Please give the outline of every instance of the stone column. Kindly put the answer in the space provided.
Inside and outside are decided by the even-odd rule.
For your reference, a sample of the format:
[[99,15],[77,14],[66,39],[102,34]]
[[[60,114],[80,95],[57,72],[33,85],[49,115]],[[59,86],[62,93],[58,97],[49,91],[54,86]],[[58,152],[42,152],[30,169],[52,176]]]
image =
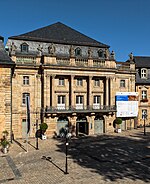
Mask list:
[[45,91],[46,96],[45,101],[46,106],[48,106],[49,108],[50,104],[50,75],[47,74],[46,76],[46,80]]
[[88,104],[86,104],[90,106],[94,103],[92,103],[93,100],[92,96],[93,98],[92,93],[92,77],[94,76],[89,76],[88,83]]
[[51,86],[50,93],[50,106],[54,107],[55,105],[55,100],[54,102],[55,97],[54,99],[55,95],[55,76],[57,75],[51,75],[51,81],[50,88]]
[[69,77],[71,78],[70,83],[70,90],[69,88],[70,94],[70,100],[69,105],[71,106],[75,106],[74,92],[74,77],[76,76],[72,75]]
[[109,85],[108,87],[109,81],[108,83],[109,78],[107,76],[106,79],[106,90],[105,88],[106,94],[106,106],[110,105],[109,104]]

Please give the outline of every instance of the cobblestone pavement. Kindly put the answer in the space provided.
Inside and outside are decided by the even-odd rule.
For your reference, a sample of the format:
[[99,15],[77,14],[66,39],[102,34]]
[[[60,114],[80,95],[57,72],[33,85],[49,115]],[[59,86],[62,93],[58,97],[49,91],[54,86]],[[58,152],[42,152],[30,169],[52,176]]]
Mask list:
[[64,174],[65,170],[65,140],[55,139],[50,138],[46,140],[39,140],[39,150],[35,149],[36,142],[35,139],[30,139],[28,144],[23,142],[23,140],[16,140],[11,146],[8,154],[0,153],[0,184],[49,184],[111,184],[109,183],[118,184],[137,184],[150,183],[150,128],[146,128],[146,136],[143,135],[143,128],[139,129],[129,130],[121,133],[117,133],[93,136],[87,136],[79,138],[74,138],[70,140],[68,154],[68,170],[69,174]]

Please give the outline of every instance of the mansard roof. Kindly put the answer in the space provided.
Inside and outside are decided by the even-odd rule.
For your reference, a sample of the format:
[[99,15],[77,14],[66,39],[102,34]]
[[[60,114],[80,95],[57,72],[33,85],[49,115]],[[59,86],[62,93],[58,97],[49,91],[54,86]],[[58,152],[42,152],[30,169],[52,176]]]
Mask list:
[[0,36],[0,40],[4,41],[4,37]]
[[148,71],[148,75],[146,79],[141,78],[141,68],[148,68],[148,70],[150,67],[150,57],[144,56],[134,56],[134,58],[135,64],[137,69],[139,68],[139,71],[138,69],[136,75],[136,83],[139,84],[150,84],[150,70],[149,70]]
[[13,66],[15,64],[8,55],[4,47],[4,45],[2,41],[0,41],[0,65],[10,65],[10,68],[12,64]]
[[150,57],[146,56],[134,56],[134,60],[136,65],[136,68],[145,68],[143,67],[147,68],[150,68]]
[[59,22],[56,23],[42,28],[40,28],[35,30],[27,33],[16,36],[9,37],[9,39],[13,39],[30,41],[49,42],[58,43],[75,45],[92,46],[107,48],[109,48],[109,46],[95,40],[73,29]]

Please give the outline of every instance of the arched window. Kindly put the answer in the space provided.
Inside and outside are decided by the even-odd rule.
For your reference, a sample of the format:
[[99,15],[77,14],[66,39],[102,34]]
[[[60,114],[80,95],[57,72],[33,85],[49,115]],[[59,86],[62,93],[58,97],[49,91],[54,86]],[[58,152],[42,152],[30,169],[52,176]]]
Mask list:
[[81,50],[78,46],[75,50],[75,56],[81,56],[82,55]]
[[103,56],[104,58],[104,53],[102,49],[98,50],[98,57],[102,58]]
[[23,43],[22,45],[21,43],[21,52],[28,52],[29,48],[29,47],[27,43]]

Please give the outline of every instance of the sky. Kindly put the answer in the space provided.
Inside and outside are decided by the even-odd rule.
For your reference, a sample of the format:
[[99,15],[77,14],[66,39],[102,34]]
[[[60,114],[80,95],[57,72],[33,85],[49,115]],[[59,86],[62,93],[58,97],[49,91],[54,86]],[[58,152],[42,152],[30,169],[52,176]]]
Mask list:
[[115,53],[117,61],[126,61],[129,57],[128,55],[132,52],[134,56],[150,56],[150,0],[74,0],[76,1],[70,0],[0,0],[0,36],[3,36],[5,40],[4,44],[6,44],[8,37],[13,36],[29,32],[39,28],[53,24],[57,22],[60,22],[102,43],[106,44],[110,46],[110,52],[113,50]]

